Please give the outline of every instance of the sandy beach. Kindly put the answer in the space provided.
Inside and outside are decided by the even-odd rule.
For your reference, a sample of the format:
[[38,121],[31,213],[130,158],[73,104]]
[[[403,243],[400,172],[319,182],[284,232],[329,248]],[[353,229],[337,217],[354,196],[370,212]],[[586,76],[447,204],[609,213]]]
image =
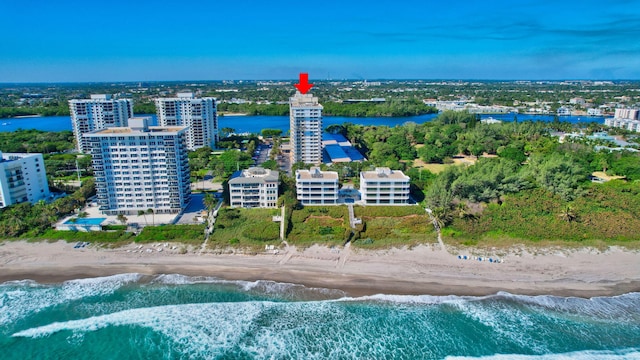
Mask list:
[[[231,280],[270,280],[324,288],[341,289],[351,296],[379,294],[487,295],[505,291],[513,294],[575,296],[580,297],[609,296],[640,291],[640,252],[613,247],[605,251],[590,249],[568,250],[514,248],[496,255],[476,250],[476,255],[468,251],[449,252],[427,246],[419,246],[412,249],[366,250],[314,246],[300,251],[293,246],[275,251],[269,250],[257,255],[200,253],[197,248],[183,254],[180,245],[162,243],[141,245],[131,245],[116,249],[108,249],[91,246],[75,250],[73,243],[30,243],[21,242],[5,242],[0,245],[0,282],[29,279],[45,283],[53,283],[71,279],[104,276],[122,273],[161,274],[180,274],[194,276],[208,276]],[[482,256],[484,261],[459,259],[458,255]],[[489,257],[502,259],[501,263],[485,261]]]

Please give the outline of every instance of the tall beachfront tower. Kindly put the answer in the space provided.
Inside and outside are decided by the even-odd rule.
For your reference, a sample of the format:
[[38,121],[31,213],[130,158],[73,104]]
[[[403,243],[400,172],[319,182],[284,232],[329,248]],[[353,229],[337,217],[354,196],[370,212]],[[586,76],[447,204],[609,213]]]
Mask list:
[[218,126],[216,102],[216,98],[196,98],[193,93],[178,93],[176,98],[159,98],[155,100],[158,122],[158,126],[186,126],[186,145],[188,150],[194,150],[205,146],[209,146],[215,149],[218,139]]
[[123,127],[128,125],[128,119],[133,116],[133,105],[131,99],[112,99],[111,95],[101,94],[91,95],[91,99],[73,99],[69,101],[69,105],[72,124],[73,129],[76,140],[76,148],[81,153],[89,153],[89,148],[86,142],[83,138],[83,134],[93,131],[111,127]]
[[35,203],[40,200],[44,200],[48,198],[50,193],[42,154],[30,153],[4,153],[0,152],[0,208],[23,202]]
[[322,113],[323,107],[318,102],[318,98],[314,97],[310,94],[302,94],[298,91],[294,96],[290,98],[290,127],[291,163],[301,162],[311,164],[320,164],[322,161]]
[[136,214],[140,210],[153,209],[155,213],[178,213],[187,206],[191,198],[190,175],[186,145],[186,127],[169,127],[149,126],[151,117],[129,118],[129,127],[116,127],[99,130],[85,135],[91,150],[93,166],[95,174],[99,209],[108,215],[127,214]]

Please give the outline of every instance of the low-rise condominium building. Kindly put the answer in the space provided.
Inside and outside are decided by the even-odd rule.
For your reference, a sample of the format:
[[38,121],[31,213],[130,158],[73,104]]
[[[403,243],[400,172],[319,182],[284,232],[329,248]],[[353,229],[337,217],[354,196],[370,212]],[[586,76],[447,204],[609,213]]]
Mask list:
[[229,187],[230,207],[235,208],[277,208],[279,178],[278,171],[271,170],[260,167],[251,167],[251,168],[234,173],[228,183]]
[[309,170],[296,170],[295,174],[296,182],[296,195],[301,204],[306,205],[336,205],[338,202],[339,180],[338,173],[333,171],[321,171],[318,167],[313,167]]
[[362,200],[365,205],[403,205],[409,203],[410,183],[410,178],[401,171],[391,169],[382,167],[384,168],[376,168],[375,171],[364,171],[360,173],[360,189]]

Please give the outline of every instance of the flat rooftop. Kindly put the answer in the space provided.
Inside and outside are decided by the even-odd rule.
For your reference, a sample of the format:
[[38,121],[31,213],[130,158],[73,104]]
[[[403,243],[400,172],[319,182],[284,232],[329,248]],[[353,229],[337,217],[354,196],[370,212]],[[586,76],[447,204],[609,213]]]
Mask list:
[[279,181],[279,172],[274,170],[266,169],[259,167],[251,167],[251,168],[244,170],[237,171],[234,173],[229,181],[230,184],[248,184],[269,181]]
[[94,131],[86,135],[91,135],[126,134],[134,135],[153,134],[163,133],[166,134],[172,133],[176,133],[187,128],[188,127],[169,127],[153,126],[149,126],[148,131],[144,131],[141,129],[126,127],[112,127]]
[[364,179],[383,179],[404,180],[409,180],[409,177],[405,175],[402,171],[396,170],[391,170],[388,168],[377,168],[373,171],[364,171],[360,173]]
[[322,171],[316,168],[312,168],[309,170],[297,170],[296,175],[297,179],[303,180],[322,179],[338,180],[338,173],[333,171]]
[[297,92],[294,96],[290,98],[290,105],[293,107],[316,107],[322,110],[322,105],[319,104],[318,99],[311,94],[302,94]]

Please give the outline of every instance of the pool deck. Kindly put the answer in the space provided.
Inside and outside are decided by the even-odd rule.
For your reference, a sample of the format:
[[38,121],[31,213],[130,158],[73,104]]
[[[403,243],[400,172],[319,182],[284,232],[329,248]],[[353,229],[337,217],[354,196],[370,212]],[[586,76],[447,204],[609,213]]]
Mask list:
[[[204,194],[192,194],[192,198],[190,203],[182,214],[147,214],[142,216],[134,215],[126,215],[128,225],[129,224],[136,223],[142,226],[147,226],[166,224],[172,224],[177,221],[178,224],[194,224],[195,217],[199,215],[201,211],[206,209],[205,208],[202,202]],[[88,213],[87,218],[107,218],[102,223],[102,225],[122,225],[122,223],[118,221],[116,215],[106,215],[101,213],[98,208],[97,203],[91,203],[82,210],[83,211]],[[76,215],[62,219],[61,223],[63,223]]]

